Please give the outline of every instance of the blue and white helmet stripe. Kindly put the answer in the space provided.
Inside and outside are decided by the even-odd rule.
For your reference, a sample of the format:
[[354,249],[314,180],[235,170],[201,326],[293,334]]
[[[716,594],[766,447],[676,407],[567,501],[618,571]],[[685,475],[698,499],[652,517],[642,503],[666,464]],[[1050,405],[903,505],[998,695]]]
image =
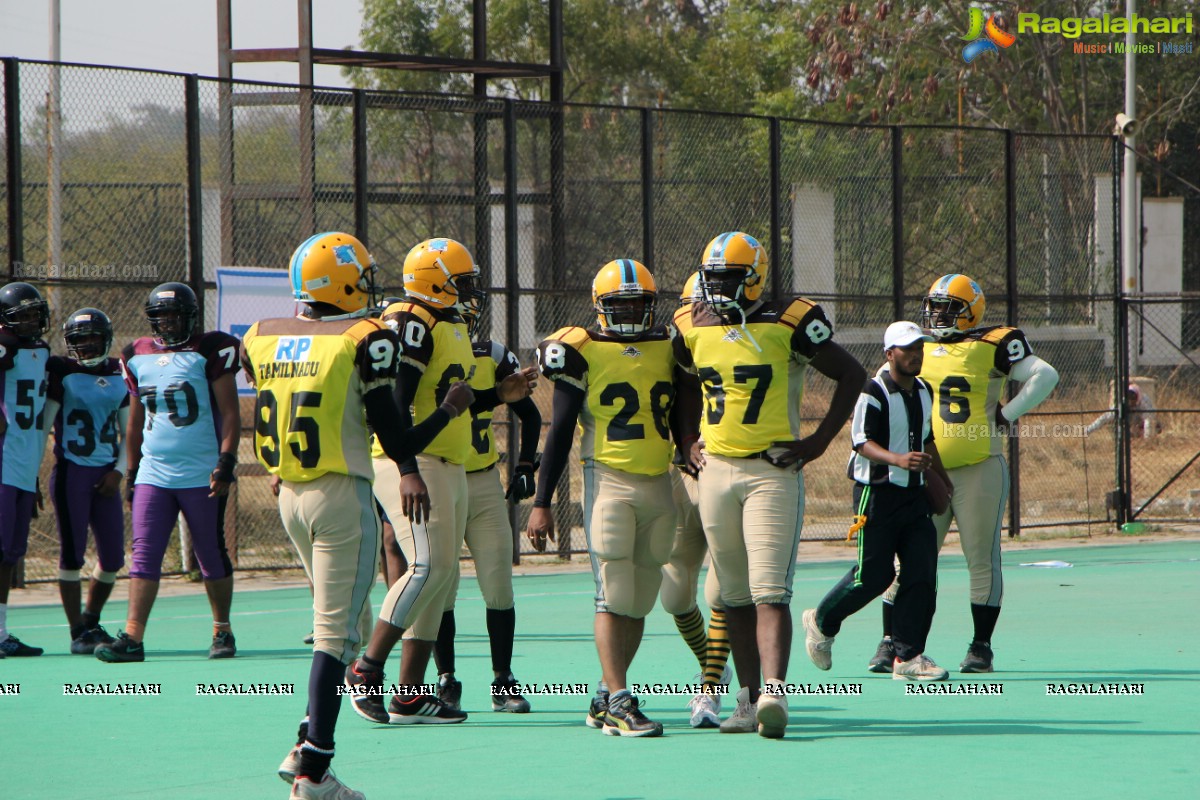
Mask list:
[[289,266],[290,278],[294,299],[299,300],[307,299],[308,295],[303,286],[302,266],[309,247],[317,240],[329,234],[327,233],[318,233],[305,240],[294,252]]

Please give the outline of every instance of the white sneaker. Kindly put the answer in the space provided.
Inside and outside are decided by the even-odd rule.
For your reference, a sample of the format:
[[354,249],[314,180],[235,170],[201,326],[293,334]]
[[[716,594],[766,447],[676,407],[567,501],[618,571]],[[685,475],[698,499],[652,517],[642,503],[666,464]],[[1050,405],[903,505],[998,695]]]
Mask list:
[[823,634],[817,625],[815,608],[803,611],[802,619],[805,630],[806,637],[805,641],[807,653],[815,666],[822,670],[827,670],[831,668],[832,658],[831,651],[835,638]]
[[948,679],[948,672],[922,653],[907,661],[901,661],[897,658],[893,666],[893,680],[921,681],[940,681]]
[[719,715],[720,711],[720,704],[719,695],[701,692],[696,694],[688,703],[691,710],[690,725],[694,728],[712,728],[719,727],[721,722]]
[[298,745],[292,749],[279,766],[277,771],[281,779],[290,784],[293,783],[300,767],[300,753],[301,747]]
[[365,800],[365,795],[346,786],[328,770],[320,783],[313,783],[307,776],[297,776],[292,786],[290,797],[294,800]]
[[788,722],[788,713],[786,697],[781,691],[782,683],[777,681],[770,681],[767,686],[774,685],[780,687],[780,693],[776,694],[765,691],[761,693],[757,704],[756,717],[758,734],[765,738],[783,738]]
[[758,724],[757,719],[757,703],[750,702],[748,688],[741,688],[737,694],[737,704],[735,710],[731,716],[720,723],[720,733],[753,733],[757,731]]

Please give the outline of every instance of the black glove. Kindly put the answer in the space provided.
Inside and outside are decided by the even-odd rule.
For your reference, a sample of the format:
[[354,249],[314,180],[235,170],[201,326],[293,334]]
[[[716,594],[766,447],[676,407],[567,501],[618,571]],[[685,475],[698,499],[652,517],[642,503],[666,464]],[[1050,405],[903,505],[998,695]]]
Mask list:
[[237,464],[236,455],[230,452],[224,452],[219,455],[217,466],[212,472],[212,476],[215,480],[226,483],[231,483],[236,481],[235,469]]
[[536,490],[536,482],[534,476],[536,465],[523,462],[515,466],[505,497],[508,501],[519,502],[533,496]]

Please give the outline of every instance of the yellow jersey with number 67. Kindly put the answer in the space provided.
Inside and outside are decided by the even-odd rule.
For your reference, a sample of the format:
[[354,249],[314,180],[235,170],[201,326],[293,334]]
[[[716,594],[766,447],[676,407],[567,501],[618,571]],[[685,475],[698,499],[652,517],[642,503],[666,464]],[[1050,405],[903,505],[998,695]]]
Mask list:
[[675,397],[674,373],[676,362],[668,332],[662,327],[653,328],[637,339],[620,338],[578,327],[568,327],[556,332],[537,346],[538,363],[543,375],[551,381],[564,383],[586,394],[579,420],[581,431],[581,459],[592,460],[629,473],[653,476],[664,474],[670,466],[673,450],[670,434],[669,416]]
[[295,318],[265,319],[251,326],[242,340],[242,362],[257,390],[255,414],[255,452],[267,471],[288,481],[307,482],[331,472],[374,480],[363,396],[371,390],[394,383],[399,346],[394,333],[374,318],[324,321]]
[[989,457],[1003,453],[1003,436],[997,434],[994,423],[997,406],[1012,366],[1031,355],[1032,351],[1023,333],[1015,328],[998,326],[975,329],[936,341],[925,343],[923,367],[920,375],[934,389],[933,436],[944,466],[948,469],[980,463]]
[[832,339],[833,327],[820,306],[802,298],[765,304],[749,314],[744,325],[729,324],[702,302],[681,307],[673,316],[677,332],[675,352],[681,366],[698,376],[704,397],[700,428],[707,452],[728,457],[747,457],[768,450],[774,442],[799,438],[799,410],[806,367],[820,345]]

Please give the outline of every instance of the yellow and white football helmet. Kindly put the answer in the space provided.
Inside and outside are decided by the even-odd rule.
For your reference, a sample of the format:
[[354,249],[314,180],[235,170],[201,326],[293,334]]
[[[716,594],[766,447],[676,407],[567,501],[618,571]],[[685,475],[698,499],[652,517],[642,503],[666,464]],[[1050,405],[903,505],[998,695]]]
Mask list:
[[403,281],[405,293],[408,297],[435,308],[454,309],[461,314],[473,303],[480,304],[485,293],[477,287],[480,271],[471,254],[464,245],[452,239],[444,238],[434,238],[423,241],[410,250],[405,259],[403,267]]
[[692,273],[686,280],[680,295],[680,306],[690,305],[697,300],[702,299],[698,285],[700,273],[698,271]]
[[702,299],[717,312],[722,313],[731,311],[739,307],[746,308],[759,301],[762,296],[769,265],[766,249],[754,237],[742,232],[726,232],[712,239],[704,250],[699,271],[699,288]]
[[624,337],[640,336],[653,325],[655,303],[657,295],[656,283],[650,271],[640,262],[630,259],[617,259],[606,264],[599,270],[593,282],[592,296],[599,326],[606,333]]
[[360,240],[350,234],[339,232],[325,232],[310,237],[295,250],[290,261],[290,276],[294,299],[306,303],[324,303],[335,307],[348,314],[366,314],[374,302],[374,276],[377,268],[374,259]]
[[949,274],[935,280],[923,301],[921,323],[935,337],[942,338],[977,327],[981,324],[986,306],[985,295],[975,281],[963,274]]

